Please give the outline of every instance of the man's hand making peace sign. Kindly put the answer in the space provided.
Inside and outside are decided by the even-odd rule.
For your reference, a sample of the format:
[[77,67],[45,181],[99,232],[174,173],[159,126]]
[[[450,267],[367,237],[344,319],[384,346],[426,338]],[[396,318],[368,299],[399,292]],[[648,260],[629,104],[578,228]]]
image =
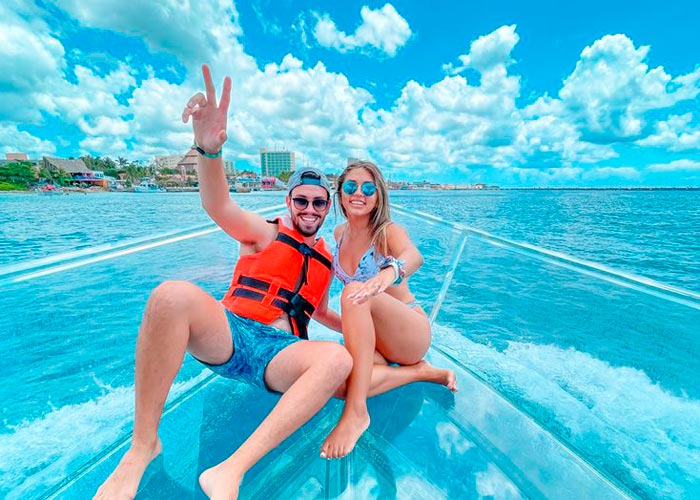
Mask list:
[[228,76],[224,79],[221,100],[217,107],[216,92],[212,79],[210,70],[207,65],[203,65],[202,70],[206,91],[206,96],[199,92],[190,98],[182,114],[182,119],[185,124],[189,121],[190,115],[193,119],[194,138],[197,145],[209,154],[218,154],[227,138],[226,130],[228,109],[230,101],[231,80]]

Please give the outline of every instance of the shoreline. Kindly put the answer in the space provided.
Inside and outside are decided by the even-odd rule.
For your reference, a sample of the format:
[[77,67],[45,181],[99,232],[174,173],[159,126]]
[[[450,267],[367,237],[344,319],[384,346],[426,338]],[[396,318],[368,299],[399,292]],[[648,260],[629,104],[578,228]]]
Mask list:
[[[471,188],[438,188],[389,189],[390,192],[413,192],[417,191],[426,192],[433,192],[437,191],[446,192],[460,191],[481,192],[516,191],[700,191],[700,186],[696,187],[510,187],[488,188],[477,189]],[[153,194],[151,193],[139,193],[132,190],[109,191],[99,190],[89,191],[91,190],[79,191],[67,191],[62,194],[121,194],[125,193],[138,194]],[[6,191],[0,191],[0,195],[19,195],[38,194],[33,190],[10,190]],[[155,193],[158,194],[191,193],[197,193],[200,191],[193,189],[182,190],[181,189]],[[280,191],[264,190],[247,193],[231,193],[238,194],[249,194],[275,192]]]

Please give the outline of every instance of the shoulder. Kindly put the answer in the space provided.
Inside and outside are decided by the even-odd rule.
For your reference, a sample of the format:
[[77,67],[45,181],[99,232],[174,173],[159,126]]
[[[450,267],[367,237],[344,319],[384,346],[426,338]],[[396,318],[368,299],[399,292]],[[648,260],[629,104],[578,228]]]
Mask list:
[[392,221],[386,227],[386,233],[388,239],[401,238],[408,237],[408,234],[404,227],[397,223]]
[[266,225],[263,237],[257,243],[247,242],[241,242],[242,245],[246,245],[248,247],[254,252],[259,252],[267,248],[277,237],[280,228],[281,218],[266,221]]
[[347,223],[342,223],[335,227],[333,233],[336,243],[339,241],[341,236],[345,230],[346,224]]
[[389,254],[392,255],[400,253],[405,249],[412,244],[409,234],[404,227],[399,224],[393,222],[386,227],[386,235],[387,249]]
[[293,229],[293,224],[291,218],[287,213],[283,215],[271,220],[266,221],[271,224],[280,224],[289,229]]

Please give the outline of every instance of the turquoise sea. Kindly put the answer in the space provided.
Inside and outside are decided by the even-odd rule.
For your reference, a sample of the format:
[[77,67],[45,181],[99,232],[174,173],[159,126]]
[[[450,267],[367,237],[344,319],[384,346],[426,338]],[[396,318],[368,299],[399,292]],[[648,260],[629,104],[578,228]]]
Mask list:
[[[696,381],[700,373],[700,191],[556,191],[502,190],[498,191],[392,192],[397,219],[406,226],[425,256],[425,265],[411,282],[418,299],[435,310],[435,346],[596,471],[634,498],[697,498],[700,494],[700,391]],[[3,292],[0,350],[11,355],[0,370],[0,497],[38,498],[81,469],[88,460],[129,431],[133,401],[133,353],[138,322],[150,290],[164,279],[190,279],[218,297],[226,288],[237,247],[221,233],[203,233],[208,220],[196,194],[109,194],[57,196],[9,195],[0,197],[0,286]],[[438,439],[440,446],[430,460],[447,459],[454,476],[449,482],[431,482],[447,498],[485,498],[490,490],[477,480],[459,479],[462,466],[474,468],[463,426],[460,435],[420,436],[423,447]],[[490,496],[502,498],[554,497],[527,480],[514,455],[499,451],[497,463],[508,494]],[[202,368],[188,358],[170,397],[181,395],[203,380]],[[234,195],[243,207],[257,209],[283,203],[283,193]],[[465,420],[476,409],[459,400],[452,405]],[[490,447],[472,436],[472,442],[488,456]],[[338,220],[330,215],[326,233]],[[447,221],[439,224],[421,213]],[[420,414],[431,422],[425,406]]]
[[[500,190],[496,191],[428,191],[392,192],[392,200],[410,209],[420,210],[451,221],[459,222],[517,241],[527,242],[700,292],[700,191],[674,191]],[[9,195],[0,197],[0,266],[136,237],[185,228],[209,222],[195,193],[170,194],[162,196],[109,193],[105,194],[40,197],[33,195]],[[243,207],[256,208],[283,202],[283,195],[278,193],[254,193],[234,196]]]

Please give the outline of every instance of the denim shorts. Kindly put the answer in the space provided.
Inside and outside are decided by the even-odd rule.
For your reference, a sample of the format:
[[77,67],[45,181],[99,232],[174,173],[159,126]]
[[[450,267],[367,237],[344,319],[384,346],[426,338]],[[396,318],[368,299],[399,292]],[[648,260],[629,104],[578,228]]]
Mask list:
[[219,375],[228,378],[239,379],[274,393],[266,384],[264,378],[265,371],[270,361],[282,350],[300,339],[291,333],[237,315],[227,310],[226,313],[231,333],[234,351],[230,359],[223,364],[213,365],[197,360]]

